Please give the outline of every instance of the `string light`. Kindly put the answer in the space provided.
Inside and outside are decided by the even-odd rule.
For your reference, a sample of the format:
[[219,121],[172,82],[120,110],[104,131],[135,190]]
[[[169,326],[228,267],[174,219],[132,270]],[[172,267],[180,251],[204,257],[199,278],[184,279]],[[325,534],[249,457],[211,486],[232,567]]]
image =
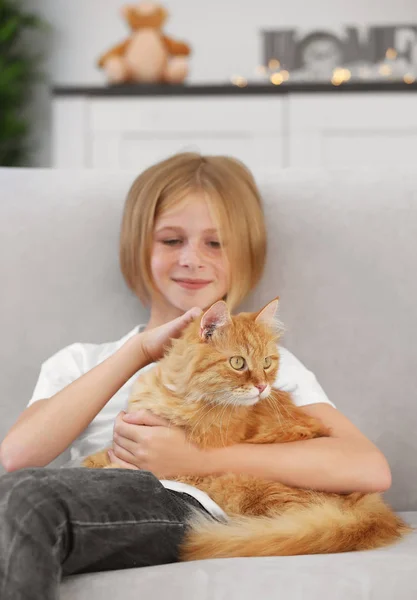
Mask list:
[[415,82],[416,81],[416,77],[411,73],[406,73],[403,78],[405,83],[407,84],[411,84]]
[[[385,62],[379,66],[373,65],[378,68],[379,74],[392,80],[395,72],[398,79],[402,78],[406,84],[411,84],[415,83],[417,79],[417,75],[411,72],[403,74],[398,73],[395,65],[398,65],[398,51],[391,47],[386,50],[385,57],[385,61],[392,61],[392,64]],[[255,67],[255,73],[259,76],[269,77],[270,82],[274,85],[280,85],[290,79],[290,74],[288,70],[284,69],[281,70],[281,64],[279,60],[275,58],[271,58],[267,65],[261,64]],[[335,86],[339,86],[353,78],[350,69],[339,67],[333,70],[332,76],[330,82]],[[359,79],[366,80],[370,78],[375,79],[376,74],[369,65],[365,65],[359,68],[359,72],[355,74]],[[230,78],[233,85],[240,87],[246,87],[249,83],[247,79],[240,75],[235,75]]]
[[274,58],[275,59],[270,59],[268,63],[268,66],[270,70],[275,70],[280,68],[280,61]]
[[243,87],[247,86],[248,82],[247,82],[246,78],[242,77],[243,76],[236,75],[231,78],[231,82],[235,85],[239,87]]
[[333,85],[338,86],[345,82],[350,80],[351,78],[351,74],[350,70],[343,68],[336,68],[338,69],[334,69],[331,81]]
[[384,64],[379,67],[379,71],[381,75],[388,76],[392,74],[392,68],[388,65]]
[[394,60],[396,59],[398,55],[397,51],[393,48],[390,48],[386,50],[386,55],[385,55],[388,60]]
[[270,76],[270,81],[275,85],[280,85],[283,83],[284,79],[281,73],[275,73]]

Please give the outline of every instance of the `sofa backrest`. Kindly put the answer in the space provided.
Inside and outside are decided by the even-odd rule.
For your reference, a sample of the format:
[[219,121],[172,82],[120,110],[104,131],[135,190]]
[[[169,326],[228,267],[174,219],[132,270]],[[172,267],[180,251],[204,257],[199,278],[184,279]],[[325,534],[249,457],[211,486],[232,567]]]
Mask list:
[[[281,319],[288,329],[281,342],[314,372],[333,403],[387,454],[393,473],[393,486],[386,496],[397,510],[417,509],[416,441],[417,291],[417,173],[405,170],[368,170],[316,171],[278,170],[272,180],[258,181],[264,198],[269,240],[268,263],[262,282],[242,307],[257,309],[278,294],[281,298]],[[1,333],[0,356],[0,441],[28,402],[37,379],[41,363],[59,349],[75,341],[102,342],[119,338],[148,315],[125,285],[118,268],[118,236],[123,203],[135,173],[117,172],[0,169],[0,303]]]

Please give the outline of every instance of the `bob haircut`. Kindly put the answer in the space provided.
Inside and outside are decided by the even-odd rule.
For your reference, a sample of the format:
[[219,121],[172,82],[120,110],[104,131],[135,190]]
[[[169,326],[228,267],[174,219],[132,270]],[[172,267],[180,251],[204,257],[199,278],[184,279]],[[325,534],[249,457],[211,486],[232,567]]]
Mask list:
[[131,187],[126,200],[122,221],[120,239],[120,265],[123,276],[130,289],[137,295],[144,305],[149,305],[154,294],[158,294],[152,279],[150,264],[155,222],[162,213],[182,201],[188,193],[201,193],[208,203],[222,246],[230,265],[229,289],[225,299],[230,309],[234,309],[257,284],[263,272],[266,256],[266,232],[261,197],[252,174],[239,160],[225,156],[206,156],[190,152],[177,154],[148,168],[137,177]]

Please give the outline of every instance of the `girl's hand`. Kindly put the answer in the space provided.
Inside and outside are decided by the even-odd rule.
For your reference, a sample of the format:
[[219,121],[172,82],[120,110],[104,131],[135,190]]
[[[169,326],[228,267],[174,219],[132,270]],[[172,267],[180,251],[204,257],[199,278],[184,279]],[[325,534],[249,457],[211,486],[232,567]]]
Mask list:
[[143,332],[137,335],[140,337],[142,350],[149,362],[154,362],[163,356],[165,350],[169,343],[170,339],[179,337],[185,327],[194,319],[202,314],[202,310],[198,307],[194,307],[179,317],[160,326]]
[[203,475],[205,460],[205,452],[188,441],[183,430],[179,427],[171,426],[168,420],[155,416],[151,412],[142,409],[133,413],[126,414],[123,410],[118,416],[115,423],[113,441],[113,451],[109,450],[109,457],[111,461],[123,468],[132,469],[140,469],[150,471],[160,479],[184,475]]

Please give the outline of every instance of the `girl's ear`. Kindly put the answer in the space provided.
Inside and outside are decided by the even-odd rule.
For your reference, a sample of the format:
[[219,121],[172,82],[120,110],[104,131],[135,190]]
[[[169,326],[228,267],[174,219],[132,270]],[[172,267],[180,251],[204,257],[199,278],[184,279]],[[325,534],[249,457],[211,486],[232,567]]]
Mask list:
[[277,315],[279,303],[279,296],[266,305],[255,317],[255,322],[261,322],[265,324],[271,328],[276,329],[280,324],[278,320]]
[[200,338],[204,341],[208,341],[217,328],[222,327],[232,322],[228,308],[225,302],[221,300],[212,305],[202,316],[200,326]]

